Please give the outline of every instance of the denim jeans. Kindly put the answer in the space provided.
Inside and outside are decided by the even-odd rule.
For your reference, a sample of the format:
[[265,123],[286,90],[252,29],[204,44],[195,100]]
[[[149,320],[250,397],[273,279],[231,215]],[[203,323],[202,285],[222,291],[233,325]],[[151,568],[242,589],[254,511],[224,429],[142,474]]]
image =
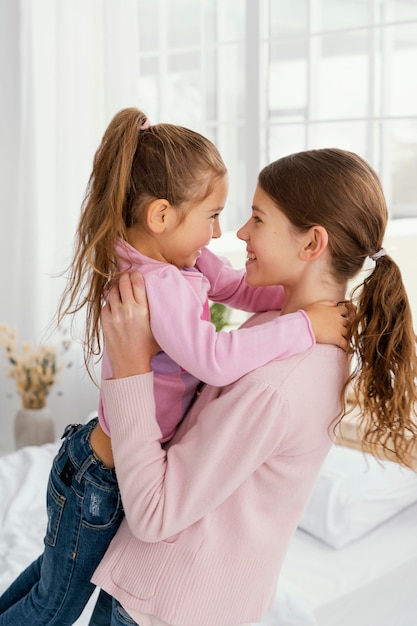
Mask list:
[[[69,425],[63,435],[64,441],[53,462],[47,489],[47,505],[48,521],[43,554],[26,569],[3,594],[0,599],[0,626],[69,626],[75,622],[82,612],[95,588],[90,580],[123,518],[121,499],[114,470],[105,467],[90,446],[90,435],[97,422],[96,418],[84,425]],[[109,626],[111,605],[103,603],[102,610],[94,611],[98,617],[96,622],[90,622],[90,626]]]
[[113,599],[113,609],[111,617],[111,626],[139,626],[136,621],[134,621],[132,617],[126,612],[122,606],[118,601]]

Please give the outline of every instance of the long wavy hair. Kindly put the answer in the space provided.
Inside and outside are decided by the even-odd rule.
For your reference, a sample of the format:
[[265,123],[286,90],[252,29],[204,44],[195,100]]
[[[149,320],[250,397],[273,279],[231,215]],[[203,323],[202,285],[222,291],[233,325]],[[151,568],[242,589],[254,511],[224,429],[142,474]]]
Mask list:
[[[407,466],[411,465],[410,453],[415,444],[417,432],[416,411],[417,394],[416,390],[417,372],[416,339],[409,302],[399,268],[388,253],[375,260],[375,266],[362,283],[358,284],[352,295],[357,311],[350,324],[349,337],[350,376],[344,388],[343,399],[348,388],[353,391],[354,398],[361,411],[360,425],[363,432],[364,447],[375,454],[381,446],[387,456],[394,454],[399,462]],[[297,230],[305,231],[314,225],[322,225],[328,233],[333,276],[339,281],[346,283],[358,275],[368,257],[381,250],[389,213],[378,175],[364,160],[354,153],[338,149],[320,149],[293,154],[275,161],[263,169],[259,176],[259,185],[281,209]],[[345,401],[343,416],[350,410]]]
[[198,133],[180,126],[169,124],[149,125],[146,114],[135,108],[126,108],[117,113],[111,121],[94,156],[93,166],[83,203],[76,235],[73,259],[67,271],[67,283],[58,308],[56,324],[60,325],[64,317],[85,309],[86,323],[84,338],[84,359],[88,372],[91,372],[91,359],[101,353],[101,337],[100,318],[104,291],[109,282],[119,272],[115,245],[119,237],[127,241],[127,232],[130,227],[140,224],[146,230],[145,212],[148,205],[155,199],[165,199],[177,209],[180,221],[193,204],[202,201],[211,194],[217,181],[227,174],[226,167],[217,149],[212,142]]

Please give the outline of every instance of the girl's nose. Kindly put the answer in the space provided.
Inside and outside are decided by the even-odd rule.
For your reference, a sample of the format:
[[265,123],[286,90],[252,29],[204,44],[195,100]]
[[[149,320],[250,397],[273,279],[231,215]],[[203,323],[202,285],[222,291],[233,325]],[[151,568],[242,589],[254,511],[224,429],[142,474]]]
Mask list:
[[219,221],[217,218],[214,223],[213,232],[212,238],[218,238],[220,237],[222,233]]
[[244,241],[246,241],[248,237],[247,236],[246,224],[245,224],[237,231],[236,236],[240,239]]

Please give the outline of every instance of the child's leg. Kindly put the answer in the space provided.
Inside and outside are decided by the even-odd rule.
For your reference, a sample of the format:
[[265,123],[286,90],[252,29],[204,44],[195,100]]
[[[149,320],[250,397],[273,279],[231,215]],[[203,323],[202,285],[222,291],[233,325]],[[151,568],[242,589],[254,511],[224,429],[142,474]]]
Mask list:
[[90,581],[92,575],[105,552],[123,517],[121,502],[114,470],[105,467],[91,449],[89,437],[98,420],[93,420],[84,426],[76,425],[66,429],[66,439],[54,460],[49,480],[47,497],[48,525],[44,542],[45,548],[41,562],[39,583],[34,585],[28,593],[0,616],[0,626],[12,626],[28,624],[32,626],[69,626],[79,617],[95,587]]
[[27,567],[0,597],[0,615],[19,600],[24,597],[39,580],[42,559],[42,555]]
[[94,609],[89,622],[88,626],[110,626],[111,621],[112,609],[112,604],[113,598],[103,590],[100,590]]

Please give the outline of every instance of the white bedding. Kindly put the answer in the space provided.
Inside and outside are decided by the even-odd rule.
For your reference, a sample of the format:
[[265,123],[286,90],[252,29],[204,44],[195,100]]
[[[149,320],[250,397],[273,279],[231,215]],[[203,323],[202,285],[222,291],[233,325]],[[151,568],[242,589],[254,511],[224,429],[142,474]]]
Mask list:
[[336,551],[305,532],[298,530],[290,546],[282,572],[283,577],[297,587],[315,616],[318,626],[417,626],[417,504],[413,504],[360,539]]
[[[258,626],[417,626],[417,594],[415,590],[417,578],[417,504],[408,508],[364,537],[337,551],[301,530],[297,531],[290,546],[273,607]],[[0,458],[0,593],[42,550],[42,541],[46,522],[45,499],[47,480],[52,460],[60,443],[25,448]],[[76,624],[78,626],[87,626],[92,601]]]

